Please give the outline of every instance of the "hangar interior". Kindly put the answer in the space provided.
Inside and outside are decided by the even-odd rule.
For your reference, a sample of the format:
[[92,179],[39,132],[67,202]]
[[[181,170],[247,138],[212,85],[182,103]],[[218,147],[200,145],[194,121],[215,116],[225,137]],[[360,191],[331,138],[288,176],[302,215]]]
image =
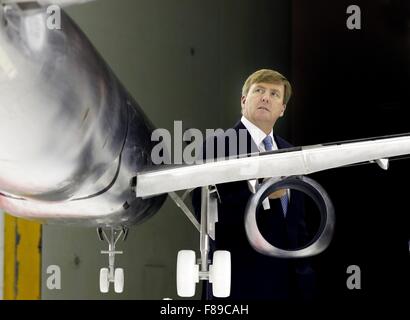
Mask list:
[[[361,9],[362,25],[360,30],[349,30],[346,26],[348,1],[329,2],[322,0],[309,1],[267,0],[169,0],[123,0],[115,1],[102,0],[67,8],[67,12],[80,27],[157,128],[165,128],[173,132],[174,121],[182,121],[184,129],[230,128],[239,118],[241,87],[247,75],[260,68],[275,69],[288,76],[294,88],[294,94],[289,104],[287,114],[275,127],[275,131],[297,146],[410,132],[408,117],[410,63],[409,6],[406,1],[355,1]],[[99,252],[107,246],[98,239],[95,229],[52,225],[41,225],[2,214],[0,221],[0,275],[0,298],[7,299],[180,299],[176,292],[176,256],[180,249],[199,250],[199,233],[169,198],[159,212],[147,221],[131,228],[127,240],[117,245],[124,253],[116,257],[116,264],[125,270],[124,293],[99,293],[98,271],[107,265],[107,257]],[[404,172],[408,172],[409,160],[393,162],[387,173],[372,165],[335,169],[312,175],[326,189],[333,200],[337,216],[337,230],[329,250],[314,258],[318,271],[322,297],[330,296],[342,299],[357,300],[400,292],[409,285],[409,217],[406,207],[406,189],[401,187]],[[346,288],[347,268],[351,265],[360,265],[363,278],[363,289],[353,292]],[[49,289],[50,266],[58,266],[61,273],[60,287]],[[198,285],[194,299],[200,299],[201,289]]]

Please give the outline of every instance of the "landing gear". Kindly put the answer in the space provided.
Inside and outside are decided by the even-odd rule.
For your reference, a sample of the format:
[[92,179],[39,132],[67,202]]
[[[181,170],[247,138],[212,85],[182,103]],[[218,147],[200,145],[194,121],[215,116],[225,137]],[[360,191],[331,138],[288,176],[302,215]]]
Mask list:
[[123,268],[114,268],[115,260],[115,255],[124,253],[121,251],[116,251],[115,248],[117,241],[122,237],[124,242],[128,234],[128,229],[124,228],[117,228],[111,227],[108,231],[109,235],[108,237],[106,231],[101,228],[98,228],[97,231],[99,237],[101,241],[106,240],[109,246],[108,251],[101,251],[101,254],[108,254],[109,262],[109,268],[100,268],[100,279],[99,283],[100,287],[100,292],[105,293],[109,291],[110,282],[114,282],[114,291],[117,293],[122,293],[124,286],[124,272]]
[[[200,232],[200,245],[201,257],[197,265],[195,252],[191,250],[183,250],[179,251],[177,259],[177,292],[180,297],[191,297],[195,295],[196,284],[201,280],[208,280],[212,285],[213,296],[222,298],[230,296],[231,278],[231,256],[229,251],[215,251],[213,255],[212,266],[208,260],[209,248],[209,238],[215,239],[215,224],[217,221],[217,208],[218,194],[215,186],[202,187],[201,206],[201,223],[198,227]],[[183,204],[173,194],[172,197],[179,207],[183,208]]]

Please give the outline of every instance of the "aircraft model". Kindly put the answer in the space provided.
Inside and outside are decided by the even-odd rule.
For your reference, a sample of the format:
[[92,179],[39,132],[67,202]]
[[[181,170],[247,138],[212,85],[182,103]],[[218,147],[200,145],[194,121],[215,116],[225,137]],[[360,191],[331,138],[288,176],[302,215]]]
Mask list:
[[[127,236],[129,226],[145,221],[160,209],[168,194],[190,219],[200,233],[201,263],[197,265],[194,251],[186,250],[179,251],[177,263],[177,281],[178,295],[187,297],[194,295],[196,283],[206,279],[213,283],[214,296],[223,297],[230,296],[230,256],[228,251],[214,251],[211,265],[208,260],[210,238],[215,239],[214,225],[217,221],[217,184],[246,179],[254,192],[248,203],[244,224],[250,244],[262,254],[285,258],[297,258],[315,255],[326,249],[332,237],[334,225],[334,211],[329,197],[320,185],[304,175],[314,172],[359,163],[376,162],[385,170],[388,166],[388,159],[410,154],[410,134],[294,148],[199,164],[175,166],[153,165],[151,152],[155,144],[151,139],[154,127],[135,100],[129,94],[80,29],[65,13],[61,10],[61,31],[47,28],[47,4],[66,5],[85,1],[24,1],[0,0],[0,134],[3,138],[0,142],[0,208],[16,216],[51,224],[78,225],[96,227],[101,240],[107,240],[108,246],[109,267],[100,269],[100,292],[108,292],[110,283],[114,283],[114,292],[123,292],[124,270],[115,266],[116,243]],[[303,248],[291,251],[275,248],[263,238],[256,225],[255,211],[269,193],[282,188],[293,188],[307,193],[319,205],[322,221],[315,238]],[[201,219],[199,223],[184,202],[190,190],[202,187]],[[270,178],[260,186],[256,180],[260,178]],[[176,194],[180,190],[187,190],[183,196]]]

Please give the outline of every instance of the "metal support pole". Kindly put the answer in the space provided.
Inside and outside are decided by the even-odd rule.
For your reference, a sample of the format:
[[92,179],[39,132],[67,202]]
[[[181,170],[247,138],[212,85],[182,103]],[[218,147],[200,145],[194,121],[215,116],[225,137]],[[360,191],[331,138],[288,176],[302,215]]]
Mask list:
[[209,197],[210,197],[209,188],[210,187],[206,186],[201,188],[201,215],[200,238],[200,243],[201,261],[201,265],[200,272],[208,272],[208,265],[209,243],[209,238],[207,233],[208,219]]

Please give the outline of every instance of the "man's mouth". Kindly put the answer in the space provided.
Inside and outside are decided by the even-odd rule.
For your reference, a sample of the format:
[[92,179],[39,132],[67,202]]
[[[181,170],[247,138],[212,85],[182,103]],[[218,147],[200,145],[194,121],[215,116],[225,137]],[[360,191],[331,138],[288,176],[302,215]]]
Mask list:
[[270,110],[268,108],[262,106],[258,107],[258,111],[259,109],[264,110],[269,112]]

